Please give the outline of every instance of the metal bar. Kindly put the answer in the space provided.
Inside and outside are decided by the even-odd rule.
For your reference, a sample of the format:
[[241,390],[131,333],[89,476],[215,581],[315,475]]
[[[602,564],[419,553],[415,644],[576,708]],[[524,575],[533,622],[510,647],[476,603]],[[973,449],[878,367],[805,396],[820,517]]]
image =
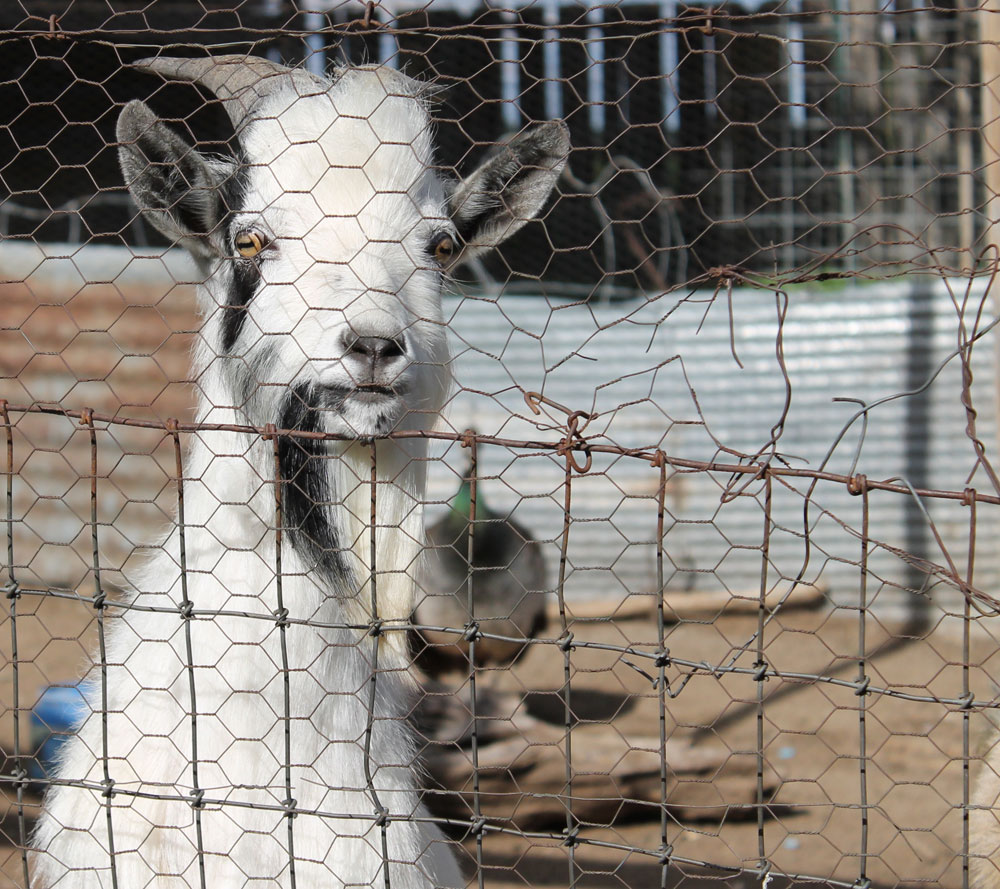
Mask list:
[[375,823],[380,830],[383,877],[383,887],[390,889],[390,879],[387,834],[390,814],[381,801],[374,783],[371,759],[371,749],[374,725],[379,667],[379,656],[382,628],[378,613],[377,586],[377,443],[373,440],[370,444],[370,480],[369,550],[370,564],[369,582],[370,590],[370,623],[367,631],[372,641],[371,662],[369,682],[368,715],[364,739],[364,769],[367,788],[375,809]]
[[715,121],[718,117],[718,96],[717,43],[714,29],[709,33],[704,33],[701,53],[704,84],[704,114],[708,121]]
[[[857,228],[856,187],[857,172],[854,155],[855,149],[853,135],[848,127],[842,126],[837,128],[837,177],[841,240],[847,242],[852,238]],[[834,16],[835,45],[832,50],[831,58],[835,79],[840,83],[850,82],[849,65],[844,63],[844,57],[850,52],[851,30],[851,20],[839,14]],[[840,90],[837,97],[838,113],[842,121],[850,119],[849,102],[846,91]],[[855,254],[850,251],[843,258],[847,271],[853,272],[858,264]],[[850,9],[850,0],[834,0],[835,12],[842,13]]]
[[761,563],[758,617],[758,627],[756,635],[756,658],[754,680],[756,684],[757,705],[756,710],[756,806],[759,873],[766,876],[770,871],[771,865],[767,858],[765,840],[765,809],[764,770],[765,764],[764,741],[764,684],[768,676],[769,668],[765,656],[765,643],[766,609],[765,604],[768,579],[769,552],[772,527],[771,507],[772,503],[772,485],[770,477],[766,477],[764,483],[764,527],[761,548]]
[[[468,476],[470,502],[468,521],[466,596],[467,606],[470,619],[467,635],[469,646],[469,702],[472,727],[470,743],[470,755],[472,760],[473,810],[474,821],[478,824],[482,820],[479,759],[479,714],[477,688],[476,643],[479,636],[479,628],[476,616],[474,589],[475,555],[475,536],[478,489],[478,449],[475,430],[469,429],[465,440],[470,452],[470,461]],[[484,834],[482,830],[475,830],[477,889],[485,889],[485,879],[483,850]]]
[[305,47],[305,67],[310,73],[323,78],[326,73],[326,63],[325,40],[320,32],[324,29],[325,20],[322,13],[314,11],[306,11],[303,16],[303,23],[304,29],[307,33],[304,39]]
[[592,136],[596,139],[604,134],[606,123],[606,111],[604,104],[606,99],[605,80],[606,76],[605,53],[602,30],[600,26],[604,20],[604,10],[600,7],[591,7],[587,13],[587,21],[595,26],[588,29],[585,47],[589,60],[587,76],[588,121]]
[[858,614],[858,646],[857,651],[858,671],[857,678],[859,746],[858,751],[860,819],[859,857],[859,870],[858,885],[864,885],[868,879],[869,810],[867,772],[867,719],[866,698],[869,679],[866,672],[867,653],[866,623],[868,604],[868,574],[870,509],[869,494],[865,479],[861,475],[862,519]]
[[31,889],[27,844],[28,832],[25,816],[24,791],[28,776],[21,747],[20,692],[20,681],[17,621],[17,605],[20,595],[14,566],[13,495],[14,460],[13,433],[6,400],[0,400],[0,413],[5,431],[6,445],[6,505],[5,522],[7,539],[6,562],[7,581],[4,587],[9,604],[11,644],[11,655],[10,660],[12,676],[11,704],[13,727],[13,752],[14,768],[12,773],[16,794],[18,837],[24,889]]
[[90,518],[92,553],[92,571],[95,587],[92,602],[96,615],[100,665],[101,729],[101,755],[103,775],[102,792],[105,803],[110,873],[112,889],[118,889],[118,878],[112,814],[112,801],[115,794],[115,783],[110,775],[109,760],[109,742],[108,671],[105,618],[106,595],[102,587],[98,535],[98,451],[93,412],[85,407],[81,413],[80,424],[88,429],[91,461],[90,472]]
[[[681,121],[679,99],[679,85],[675,88],[678,76],[679,57],[677,33],[663,25],[659,35],[659,46],[660,68],[664,79],[660,88],[663,124],[668,132],[678,132]],[[659,16],[673,27],[677,14],[677,0],[667,0],[659,4]]]
[[187,564],[183,458],[179,432],[176,428],[176,420],[168,420],[167,424],[173,444],[177,493],[177,526],[181,591],[180,615],[183,624],[190,707],[191,755],[190,760],[192,785],[191,794],[191,803],[195,824],[195,835],[200,889],[206,889],[205,857],[202,818],[204,791],[200,788],[199,773],[198,716],[192,633],[193,604],[188,594],[188,568]]
[[276,605],[275,612],[267,618],[273,620],[279,632],[282,685],[283,689],[283,765],[285,797],[281,807],[286,816],[289,866],[289,889],[296,888],[296,876],[293,821],[296,815],[297,803],[293,796],[292,766],[290,669],[288,659],[287,642],[288,612],[284,605],[282,552],[283,540],[283,486],[287,482],[282,479],[279,449],[279,433],[270,425],[261,439],[271,442],[274,478],[275,538],[275,585]]
[[[962,889],[969,889],[970,867],[970,816],[971,743],[970,739],[972,707],[966,706],[960,710],[962,718]],[[970,684],[971,658],[971,626],[972,622],[971,603],[967,598],[964,602],[962,636],[962,698],[972,704],[972,694]],[[968,583],[973,582],[977,534],[977,502],[973,492],[970,488],[967,503],[969,510],[969,535],[966,578]]]
[[573,787],[572,734],[573,718],[571,693],[573,636],[568,627],[565,597],[565,588],[569,539],[572,520],[572,483],[574,464],[571,452],[566,452],[564,477],[563,526],[561,537],[557,592],[561,632],[559,646],[563,653],[563,683],[560,690],[563,706],[564,725],[566,826],[563,837],[563,844],[567,847],[569,889],[575,888],[579,876],[575,853],[579,837],[579,828],[573,812]]
[[667,728],[667,683],[666,670],[669,660],[666,645],[664,602],[665,586],[664,563],[664,536],[665,500],[667,477],[667,462],[661,458],[653,462],[659,466],[659,478],[656,497],[657,517],[656,540],[657,627],[658,658],[655,662],[657,666],[658,717],[660,750],[660,834],[662,857],[660,880],[660,889],[667,889],[669,866],[673,850],[668,837],[668,768],[666,760]]
[[501,33],[499,48],[500,72],[501,118],[503,129],[507,131],[518,131],[523,123],[520,108],[520,83],[521,71],[519,49],[517,41],[517,30],[508,26],[516,21],[512,12],[504,11],[500,16],[505,25]]
[[[263,0],[262,9],[263,14],[268,18],[274,20],[280,16],[282,7],[282,0]],[[273,45],[268,47],[266,53],[266,57],[271,61],[279,64],[282,62],[280,49]]]
[[787,71],[788,120],[790,125],[796,129],[804,127],[807,122],[807,95],[804,30],[802,24],[795,16],[801,12],[801,0],[789,0],[789,10],[793,15],[786,20],[786,43],[788,60]]
[[543,0],[543,18],[546,28],[543,33],[543,66],[545,81],[544,95],[546,116],[550,119],[561,119],[564,115],[562,95],[561,68],[559,34],[557,30],[560,19],[560,5],[558,0]]
[[[782,238],[781,259],[783,266],[789,268],[795,267],[796,246],[797,202],[796,174],[800,161],[800,152],[796,150],[805,139],[802,132],[807,124],[805,50],[803,27],[798,19],[792,17],[786,20],[787,50],[787,100],[789,130],[786,137],[787,142],[779,148],[780,158],[782,200],[780,204]],[[792,12],[801,12],[801,0],[790,0]]]
[[400,65],[400,50],[397,37],[394,29],[396,20],[392,12],[380,3],[376,7],[376,12],[382,25],[379,31],[378,40],[379,63],[387,67],[398,69]]

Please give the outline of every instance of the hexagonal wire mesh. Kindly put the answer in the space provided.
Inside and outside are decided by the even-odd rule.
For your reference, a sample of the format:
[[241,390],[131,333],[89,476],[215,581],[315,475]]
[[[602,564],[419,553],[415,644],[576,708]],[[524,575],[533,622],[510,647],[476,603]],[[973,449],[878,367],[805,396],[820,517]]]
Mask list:
[[[997,49],[993,11],[896,2],[878,11],[787,1],[773,7],[630,3],[588,8],[556,0],[489,10],[467,2],[336,4],[165,2],[136,6],[76,1],[1,8],[2,370],[8,635],[3,681],[4,885],[674,886],[695,881],[960,886],[998,883],[995,619],[1000,562],[994,548],[1000,487],[990,461],[998,431],[991,336]],[[198,62],[139,64],[150,55]]]

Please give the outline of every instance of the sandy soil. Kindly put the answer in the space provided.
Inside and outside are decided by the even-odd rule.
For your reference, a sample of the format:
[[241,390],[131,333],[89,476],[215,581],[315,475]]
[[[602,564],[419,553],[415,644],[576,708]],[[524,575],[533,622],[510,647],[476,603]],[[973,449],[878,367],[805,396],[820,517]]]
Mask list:
[[[755,811],[726,808],[734,787],[751,800],[756,788],[757,685],[751,677],[698,675],[665,704],[669,738],[720,753],[721,768],[711,774],[679,775],[678,796],[700,801],[668,817],[668,839],[676,855],[718,867],[671,866],[663,880],[670,886],[708,879],[749,887],[756,879],[726,869],[755,866],[761,848],[777,871],[854,882],[863,869],[877,885],[917,884],[947,887],[962,886],[963,712],[950,705],[906,701],[877,694],[860,698],[849,688],[766,680],[762,724],[768,808],[760,831]],[[661,842],[658,806],[597,817],[578,834],[585,842],[572,851],[556,840],[486,833],[482,846],[484,886],[570,886],[572,866],[580,887],[641,887],[661,885],[662,868],[654,854]],[[577,732],[592,724],[613,724],[627,753],[631,738],[657,735],[660,695],[636,666],[648,666],[613,651],[573,650],[572,684]],[[867,640],[871,684],[954,698],[962,691],[963,653],[960,617],[937,617],[918,639],[900,638],[900,626],[868,617]],[[23,598],[17,604],[18,680],[22,710],[30,707],[39,688],[75,675],[92,644],[95,623],[88,606],[72,602]],[[765,630],[764,656],[774,668],[855,678],[858,617],[848,609],[782,613]],[[532,718],[562,724],[563,653],[554,646],[535,646],[510,668],[481,674],[479,688],[518,693]],[[755,616],[721,616],[714,620],[669,626],[667,644],[674,656],[721,663],[743,646],[756,627]],[[613,622],[578,622],[573,628],[576,639],[642,646],[655,644],[655,623],[647,617]],[[968,676],[977,699],[990,699],[1000,669],[996,643],[984,621],[972,633]],[[19,826],[10,792],[2,829],[8,841],[0,853],[0,887],[23,885],[17,841]],[[7,661],[0,678],[4,716],[0,724],[0,745],[11,751],[14,731],[10,620],[0,636]],[[862,861],[859,760],[859,703],[866,706],[868,857]],[[988,724],[980,712],[968,716],[973,746],[980,746]],[[476,842],[465,841],[470,874],[475,874]],[[682,671],[671,667],[671,690],[678,690]],[[560,819],[538,832],[559,834]],[[753,651],[740,656],[742,666],[753,664]],[[29,824],[37,801],[26,808]]]

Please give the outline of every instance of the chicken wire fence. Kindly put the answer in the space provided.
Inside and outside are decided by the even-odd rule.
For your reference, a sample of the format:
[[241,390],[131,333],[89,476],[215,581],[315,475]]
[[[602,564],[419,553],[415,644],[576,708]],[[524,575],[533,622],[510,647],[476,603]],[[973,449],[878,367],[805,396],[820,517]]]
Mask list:
[[[997,476],[994,308],[998,26],[991,8],[913,4],[825,7],[798,0],[768,6],[542,2],[498,8],[463,2],[356,4],[39,2],[0,7],[0,235],[0,421],[4,439],[7,635],[3,650],[3,882],[8,886],[283,885],[673,886],[688,882],[966,885],[997,882],[1000,754],[996,742]],[[396,285],[364,283],[390,313],[419,279],[425,301],[397,333],[351,329],[340,364],[366,339],[366,369],[413,352],[448,329],[449,355],[406,359],[452,378],[439,408],[429,396],[383,428],[331,428],[349,396],[321,402],[252,349],[292,340],[304,366],[321,357],[301,320],[351,311],[312,283],[313,265],[360,269],[367,252],[407,245],[424,236]],[[151,71],[142,58],[258,57],[320,77],[342,65],[374,65],[434,85],[429,99],[395,79],[370,114],[338,111],[379,144],[357,163],[344,142],[322,160],[342,191],[370,189],[350,213],[320,183],[282,182],[283,162],[349,123],[310,136],[302,102],[234,118],[225,85]],[[381,198],[411,191],[373,159],[385,144],[397,169],[418,160],[460,193],[538,121],[565,120],[570,160],[533,156],[491,183],[521,230],[491,252],[475,254],[423,204],[410,228],[385,235]],[[141,145],[159,187],[217,189],[229,254],[190,262],[215,231],[192,233],[179,194],[137,210],[118,163],[128,144]],[[254,287],[281,287],[302,315],[287,324],[262,313],[262,288],[236,302],[203,284],[222,268],[248,268],[270,243],[309,254],[290,278],[257,271]],[[269,227],[230,227],[247,213],[244,194],[209,177],[236,157],[228,183],[275,171]],[[435,159],[402,117],[378,116],[400,99],[432,107]],[[543,205],[525,210],[510,189],[548,168],[555,186]],[[292,195],[310,198],[313,231],[275,232]],[[128,139],[115,126],[137,98],[151,111]],[[366,376],[368,402],[386,404],[396,389]],[[362,245],[344,257],[345,221],[357,218]],[[436,309],[434,286],[454,249],[460,253]],[[146,131],[186,148],[152,157]]]

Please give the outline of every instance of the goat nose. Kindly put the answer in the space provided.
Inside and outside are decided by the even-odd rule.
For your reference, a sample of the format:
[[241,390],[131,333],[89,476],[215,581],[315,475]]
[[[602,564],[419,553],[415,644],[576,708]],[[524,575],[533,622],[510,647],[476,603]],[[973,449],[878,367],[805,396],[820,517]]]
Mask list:
[[374,364],[384,363],[405,355],[405,348],[400,339],[374,336],[358,336],[349,341],[347,347],[348,353],[370,361]]

